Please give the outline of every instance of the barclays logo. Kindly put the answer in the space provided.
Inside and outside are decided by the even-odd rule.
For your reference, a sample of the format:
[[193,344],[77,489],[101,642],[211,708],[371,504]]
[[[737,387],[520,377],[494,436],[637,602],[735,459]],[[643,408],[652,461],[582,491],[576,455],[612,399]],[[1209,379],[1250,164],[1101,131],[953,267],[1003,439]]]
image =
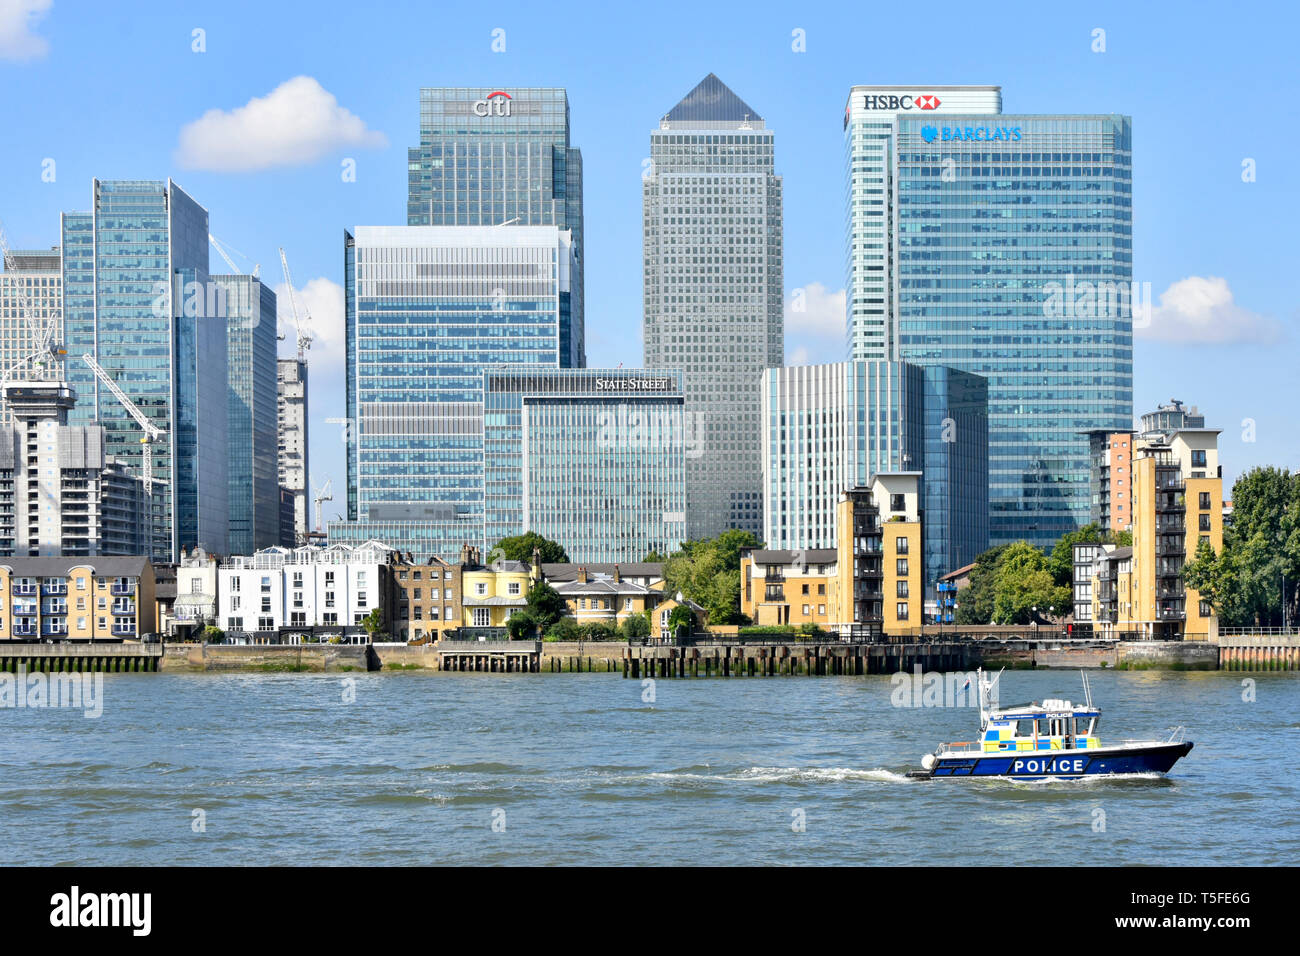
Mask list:
[[928,144],[934,142],[938,135],[938,130],[932,126],[923,126],[920,132],[923,141]]

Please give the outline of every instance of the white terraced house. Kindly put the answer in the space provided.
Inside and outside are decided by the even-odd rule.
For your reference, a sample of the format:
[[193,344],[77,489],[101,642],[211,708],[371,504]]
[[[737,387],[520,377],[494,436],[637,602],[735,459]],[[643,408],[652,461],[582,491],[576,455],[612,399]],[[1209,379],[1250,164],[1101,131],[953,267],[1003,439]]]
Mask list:
[[250,556],[236,556],[218,571],[218,625],[236,640],[282,640],[295,644],[312,635],[331,634],[353,643],[367,640],[361,621],[375,608],[382,608],[394,550],[379,542],[371,541],[358,545],[305,546],[293,549],[278,547],[263,549]]

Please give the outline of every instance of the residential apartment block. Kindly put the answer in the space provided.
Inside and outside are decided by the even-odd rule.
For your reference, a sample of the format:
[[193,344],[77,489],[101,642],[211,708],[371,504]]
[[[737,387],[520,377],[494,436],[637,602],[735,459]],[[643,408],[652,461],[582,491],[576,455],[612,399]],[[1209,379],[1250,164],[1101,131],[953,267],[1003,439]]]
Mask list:
[[0,562],[0,641],[34,642],[48,639],[78,641],[108,641],[135,640],[156,630],[155,575],[149,560],[144,556],[101,557],[86,559],[54,557],[7,558]]
[[[1220,553],[1223,541],[1222,481],[1217,448],[1218,429],[1185,429],[1174,432],[1167,441],[1140,442],[1134,458],[1132,547],[1100,546],[1091,563],[1091,608],[1086,614],[1097,635],[1124,639],[1187,640],[1213,640],[1218,633],[1217,615],[1195,590],[1186,587],[1182,577],[1182,565],[1193,557],[1203,541]],[[1076,601],[1088,595],[1080,590],[1080,578],[1088,574],[1087,555],[1079,549],[1099,546],[1076,546]]]
[[821,549],[744,549],[741,554],[741,611],[759,625],[812,625],[845,633],[871,637],[917,634],[923,622],[921,491],[918,472],[893,472],[874,475],[868,484],[848,489],[841,495],[837,509],[837,547]]
[[462,567],[433,556],[420,563],[412,555],[395,554],[390,568],[391,598],[385,613],[390,634],[397,640],[416,641],[439,638],[445,630],[458,628],[462,622]]

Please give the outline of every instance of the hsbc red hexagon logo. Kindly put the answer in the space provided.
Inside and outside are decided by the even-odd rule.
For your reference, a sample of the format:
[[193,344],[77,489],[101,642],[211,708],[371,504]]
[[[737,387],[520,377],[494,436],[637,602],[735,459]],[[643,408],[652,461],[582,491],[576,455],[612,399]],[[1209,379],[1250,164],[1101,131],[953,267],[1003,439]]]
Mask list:
[[922,110],[932,110],[938,108],[941,104],[940,100],[937,96],[930,94],[925,95],[916,96],[915,105]]

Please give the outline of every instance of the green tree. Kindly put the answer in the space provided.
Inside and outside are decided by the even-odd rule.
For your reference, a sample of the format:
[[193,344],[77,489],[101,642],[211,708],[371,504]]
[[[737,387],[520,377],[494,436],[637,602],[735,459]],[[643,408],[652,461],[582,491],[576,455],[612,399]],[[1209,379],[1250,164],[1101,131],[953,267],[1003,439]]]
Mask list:
[[504,559],[528,563],[532,561],[534,547],[539,549],[542,563],[566,563],[570,560],[563,546],[531,530],[524,534],[500,539],[492,550],[491,555],[500,554]]
[[[1300,588],[1296,587],[1300,571],[1300,476],[1276,467],[1256,467],[1239,478],[1232,489],[1233,515],[1225,527],[1222,550],[1216,555],[1199,544],[1195,556],[1183,568],[1184,581],[1211,604],[1225,626],[1276,626],[1282,623],[1284,602],[1288,624],[1300,620]],[[1286,579],[1285,598],[1283,593],[1283,575]]]
[[1101,543],[1110,543],[1110,538],[1107,532],[1098,525],[1094,523],[1062,535],[1055,544],[1047,559],[1047,566],[1058,586],[1071,586],[1073,579],[1073,548],[1074,544]]
[[685,627],[689,633],[695,629],[695,616],[690,607],[684,604],[680,604],[669,613],[668,625],[670,633],[675,636],[679,627]]
[[623,621],[620,627],[621,636],[625,639],[638,640],[649,636],[651,630],[649,621],[645,612],[632,614]]
[[225,639],[225,632],[220,628],[214,625],[210,625],[205,627],[202,633],[202,641],[209,644],[222,643]]
[[508,635],[511,640],[522,640],[527,639],[540,630],[538,618],[529,607],[514,612],[506,621],[506,627]]
[[666,589],[669,594],[679,593],[703,606],[712,624],[739,624],[748,621],[740,612],[740,551],[744,548],[759,548],[763,543],[750,532],[731,529],[712,539],[683,542],[682,547],[665,562],[664,575]]
[[547,582],[539,581],[530,588],[527,595],[527,609],[523,612],[528,614],[533,624],[545,633],[557,622],[566,618],[568,608],[564,598]]
[[970,574],[970,584],[959,592],[956,617],[957,623],[972,625],[987,625],[993,620],[994,604],[994,581],[999,561],[1008,546],[1000,545],[989,549],[977,556]]
[[366,630],[369,642],[374,643],[376,634],[380,632],[384,626],[382,610],[378,607],[374,607],[361,621],[361,625]]
[[1055,607],[1053,614],[1060,614],[1070,603],[1070,589],[1056,584],[1043,553],[1027,542],[1021,541],[1010,544],[999,558],[994,576],[993,620],[1007,624],[1030,624],[1034,619],[1032,608],[1037,607],[1039,618],[1049,617],[1048,606]]

